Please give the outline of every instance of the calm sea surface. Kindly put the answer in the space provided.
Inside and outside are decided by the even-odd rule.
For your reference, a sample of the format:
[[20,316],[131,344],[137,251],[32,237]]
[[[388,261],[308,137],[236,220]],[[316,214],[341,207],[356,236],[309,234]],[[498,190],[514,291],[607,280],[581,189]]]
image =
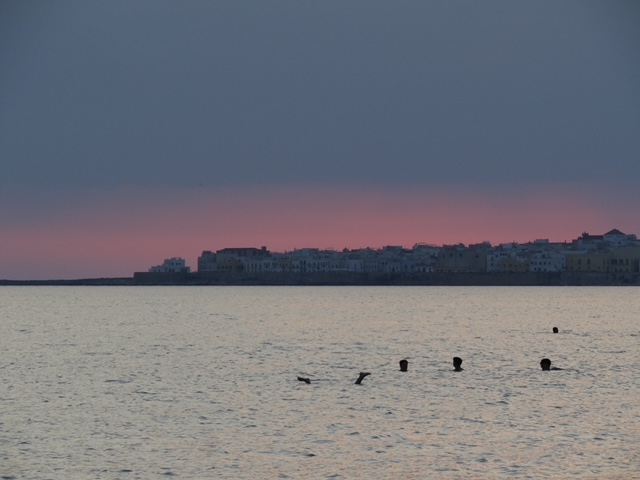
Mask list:
[[[640,292],[637,288],[341,287],[0,287],[0,479],[293,479],[640,478]],[[543,356],[565,370],[542,372],[538,363]],[[464,372],[453,372],[452,356],[462,356]],[[353,384],[360,371],[372,372],[360,385]],[[400,359],[409,360],[409,372],[399,372]],[[311,385],[298,381],[297,376],[310,377]]]

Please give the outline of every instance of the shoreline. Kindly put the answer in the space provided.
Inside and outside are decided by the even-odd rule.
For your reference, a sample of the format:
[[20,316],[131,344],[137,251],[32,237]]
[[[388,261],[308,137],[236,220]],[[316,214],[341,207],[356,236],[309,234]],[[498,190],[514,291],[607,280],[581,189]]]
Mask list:
[[405,274],[395,273],[318,272],[314,273],[176,273],[164,273],[136,272],[133,277],[33,280],[0,280],[0,286],[640,286],[640,273],[599,273],[549,272],[491,273],[486,272]]

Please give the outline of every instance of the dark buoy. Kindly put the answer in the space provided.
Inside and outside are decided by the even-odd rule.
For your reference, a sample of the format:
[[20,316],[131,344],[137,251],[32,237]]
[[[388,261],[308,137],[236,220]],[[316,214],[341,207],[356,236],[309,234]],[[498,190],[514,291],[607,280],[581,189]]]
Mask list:
[[454,357],[453,360],[454,371],[463,371],[462,367],[461,369],[462,359],[459,357]]
[[405,359],[399,361],[400,367],[400,371],[402,372],[406,372],[408,369],[408,361]]
[[551,360],[547,358],[543,358],[540,362],[541,369],[544,371],[555,370],[562,370],[562,368],[554,367],[551,366]]
[[297,379],[299,381],[307,383],[305,384],[310,384],[311,382],[309,378],[302,377],[298,376]]
[[558,329],[557,327],[553,327],[553,333],[558,333]]
[[355,382],[355,384],[361,384],[362,381],[366,376],[370,375],[370,372],[360,372],[358,379]]

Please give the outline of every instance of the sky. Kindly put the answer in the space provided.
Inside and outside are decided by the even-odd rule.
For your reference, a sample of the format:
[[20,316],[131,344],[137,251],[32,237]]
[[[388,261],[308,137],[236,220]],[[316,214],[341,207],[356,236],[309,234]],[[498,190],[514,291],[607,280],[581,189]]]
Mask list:
[[539,239],[568,242],[584,233],[601,234],[615,228],[640,235],[640,3],[633,1],[514,1],[246,0],[177,2],[172,0],[57,1],[3,0],[0,4],[0,280],[126,277],[177,256],[195,269],[200,252],[231,247],[266,247],[273,252],[302,248],[378,248],[388,245],[527,242]]

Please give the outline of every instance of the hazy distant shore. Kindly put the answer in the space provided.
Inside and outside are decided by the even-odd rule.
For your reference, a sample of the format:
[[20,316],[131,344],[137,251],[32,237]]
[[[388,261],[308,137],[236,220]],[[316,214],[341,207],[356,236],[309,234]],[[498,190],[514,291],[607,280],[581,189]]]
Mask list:
[[640,273],[590,273],[558,272],[554,273],[538,272],[504,273],[439,273],[417,274],[395,274],[340,272],[296,273],[263,273],[259,274],[237,273],[162,273],[136,272],[133,277],[60,280],[0,280],[0,286],[140,286],[160,286],[164,285],[187,286],[313,286],[619,286],[640,286]]
[[132,277],[126,277],[122,278],[100,278],[78,279],[60,279],[38,280],[0,280],[0,286],[75,286],[131,286],[135,285],[134,281]]

